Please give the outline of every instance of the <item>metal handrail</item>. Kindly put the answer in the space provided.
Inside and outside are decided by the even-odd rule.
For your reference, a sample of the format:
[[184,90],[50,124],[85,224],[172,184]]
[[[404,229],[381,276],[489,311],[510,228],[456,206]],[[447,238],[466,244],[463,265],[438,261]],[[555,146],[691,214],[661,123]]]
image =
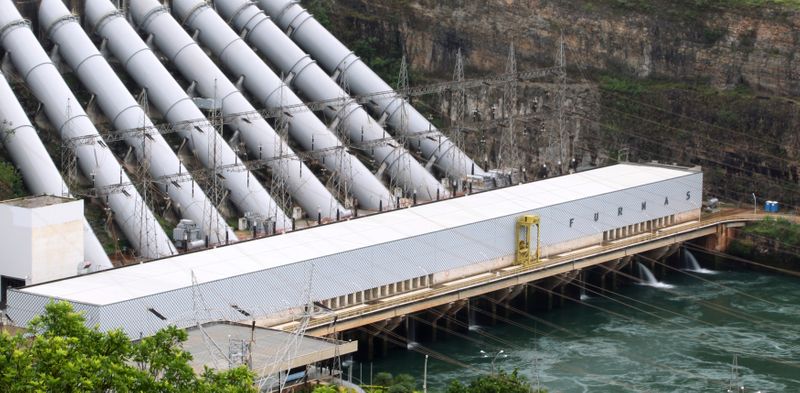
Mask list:
[[539,270],[546,270],[572,260],[580,259],[624,249],[632,245],[668,238],[674,235],[708,227],[728,223],[757,221],[767,217],[783,217],[798,221],[797,216],[756,213],[742,213],[738,211],[727,213],[715,213],[714,215],[689,224],[681,223],[674,226],[658,229],[644,236],[639,234],[632,238],[582,252],[553,258],[544,259],[544,262],[529,266],[513,266],[496,272],[491,277],[481,277],[469,280],[463,280],[456,285],[444,286],[444,285],[416,295],[402,296],[396,299],[382,302],[363,308],[345,311],[314,320],[314,324],[309,324],[308,329],[314,329],[331,324],[335,317],[339,321],[357,317],[414,302],[418,300],[433,298],[450,293],[455,293],[479,284],[484,284],[503,280],[510,277]]

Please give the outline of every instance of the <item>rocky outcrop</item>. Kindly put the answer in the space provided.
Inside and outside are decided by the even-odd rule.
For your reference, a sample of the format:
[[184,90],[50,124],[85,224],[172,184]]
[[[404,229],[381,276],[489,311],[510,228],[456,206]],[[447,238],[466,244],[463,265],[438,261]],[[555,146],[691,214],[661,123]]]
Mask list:
[[[597,0],[556,1],[548,0],[498,0],[476,1],[452,0],[311,0],[305,4],[328,18],[332,31],[388,79],[396,75],[400,56],[408,56],[412,69],[411,85],[451,78],[457,49],[465,53],[467,78],[504,71],[510,41],[515,43],[520,71],[555,65],[562,36],[569,76],[566,88],[553,79],[521,84],[515,116],[522,117],[516,127],[516,147],[529,174],[548,175],[565,171],[569,165],[562,162],[561,170],[553,170],[561,159],[577,160],[577,165],[598,165],[622,160],[657,161],[704,167],[708,185],[706,194],[732,200],[748,201],[752,193],[794,205],[800,204],[798,183],[800,152],[799,120],[795,97],[800,91],[800,66],[796,59],[800,41],[800,11],[779,6],[749,6],[742,2],[715,1]],[[503,126],[482,127],[466,137],[466,151],[479,162],[496,166]],[[502,108],[502,89],[480,88],[469,91],[468,111],[477,110],[486,117],[493,107]],[[444,125],[452,123],[449,96],[418,98],[418,104]],[[559,92],[565,92],[561,117],[558,112]],[[549,171],[540,172],[546,163]]]
[[454,0],[336,0],[331,14],[338,27],[354,35],[369,34],[381,36],[385,44],[401,44],[414,68],[429,74],[446,75],[452,70],[455,49],[462,48],[473,70],[494,72],[503,68],[509,42],[516,43],[522,68],[554,64],[562,34],[567,48],[567,63],[590,70],[611,71],[642,77],[664,77],[685,80],[704,80],[721,89],[742,84],[781,95],[797,95],[800,90],[800,64],[797,58],[797,48],[800,43],[800,13],[790,9],[775,7],[737,6],[715,7],[713,1],[701,6],[692,1],[669,1],[644,0],[634,1],[596,0],[557,1],[547,0],[498,0],[476,1]]

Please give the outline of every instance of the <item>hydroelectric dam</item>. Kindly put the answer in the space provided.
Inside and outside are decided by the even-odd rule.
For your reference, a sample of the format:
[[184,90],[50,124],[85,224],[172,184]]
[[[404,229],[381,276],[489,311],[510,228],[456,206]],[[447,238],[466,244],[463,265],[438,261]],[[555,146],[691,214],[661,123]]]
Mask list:
[[[471,299],[491,299],[492,308],[520,297],[551,303],[563,298],[571,283],[592,280],[611,287],[639,263],[654,268],[688,241],[724,251],[732,228],[763,218],[763,214],[739,212],[704,214],[703,168],[633,162],[598,168],[565,167],[556,176],[544,175],[533,181],[515,163],[490,169],[470,158],[461,146],[463,135],[439,129],[410,104],[409,96],[495,83],[504,88],[515,81],[563,73],[563,67],[504,74],[500,77],[394,90],[293,0],[171,0],[164,4],[154,0],[58,0],[24,1],[0,0],[0,47],[3,52],[0,104],[3,144],[32,194],[84,199],[107,214],[109,223],[133,250],[135,262],[116,267],[85,217],[77,220],[81,275],[55,277],[39,282],[24,274],[9,276],[16,285],[5,294],[7,318],[22,328],[54,300],[65,300],[84,313],[87,324],[105,330],[120,329],[133,339],[152,335],[163,327],[244,326],[305,336],[354,338],[370,357],[376,349],[376,336],[384,347],[409,341],[416,329],[415,314],[429,322],[432,337],[442,316],[469,313]],[[310,364],[286,358],[276,363],[283,373]],[[52,157],[44,143],[55,138],[62,146],[61,157]],[[28,225],[9,218],[9,232]]]

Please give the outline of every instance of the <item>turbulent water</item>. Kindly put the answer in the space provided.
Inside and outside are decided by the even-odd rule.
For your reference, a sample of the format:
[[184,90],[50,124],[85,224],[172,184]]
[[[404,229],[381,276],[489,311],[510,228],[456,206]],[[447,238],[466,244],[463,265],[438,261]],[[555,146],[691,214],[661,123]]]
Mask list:
[[[428,368],[428,384],[430,392],[443,391],[448,381],[455,379],[467,380],[480,372],[491,372],[490,359],[482,356],[480,352],[505,351],[496,361],[496,368],[509,371],[515,368],[535,382],[537,373],[541,386],[554,392],[725,392],[731,380],[733,356],[738,355],[738,382],[749,392],[800,392],[800,280],[791,277],[750,272],[718,272],[701,276],[705,281],[683,274],[676,273],[663,279],[673,288],[657,288],[637,285],[622,289],[610,299],[599,296],[587,288],[587,305],[570,305],[545,313],[535,314],[548,323],[512,313],[511,318],[519,325],[499,324],[469,331],[468,338],[452,337],[433,343],[424,343],[415,350],[429,349],[480,370],[430,357]],[[406,372],[421,378],[424,356],[416,351],[396,350],[373,364],[373,371]],[[362,372],[366,383],[368,373]]]

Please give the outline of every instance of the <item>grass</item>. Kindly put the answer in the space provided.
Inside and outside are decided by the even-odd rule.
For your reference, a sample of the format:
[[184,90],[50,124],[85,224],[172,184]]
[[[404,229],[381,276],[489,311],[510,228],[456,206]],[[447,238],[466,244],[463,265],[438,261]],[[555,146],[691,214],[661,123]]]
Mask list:
[[695,81],[689,81],[654,77],[643,79],[639,79],[617,74],[604,74],[599,76],[598,81],[599,88],[603,91],[628,95],[639,95],[647,93],[654,93],[675,90],[690,91],[705,96],[724,96],[734,98],[753,98],[757,95],[751,88],[745,85],[738,85],[731,89],[721,90],[710,85],[705,81],[701,80]]
[[746,234],[751,234],[771,239],[778,240],[785,244],[796,247],[800,246],[800,224],[796,224],[788,220],[781,218],[776,218],[768,217],[763,220],[753,225],[746,226],[742,231]]

